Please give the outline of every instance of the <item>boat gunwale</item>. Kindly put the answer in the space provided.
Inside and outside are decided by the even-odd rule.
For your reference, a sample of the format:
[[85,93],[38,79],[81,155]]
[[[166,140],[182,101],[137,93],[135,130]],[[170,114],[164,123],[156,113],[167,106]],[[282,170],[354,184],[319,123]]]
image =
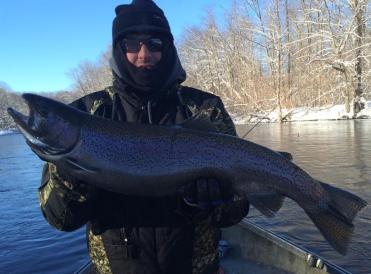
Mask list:
[[326,259],[314,252],[309,250],[306,248],[295,243],[289,239],[281,235],[279,235],[271,231],[252,221],[246,216],[238,225],[256,234],[261,237],[273,242],[276,245],[292,253],[296,256],[304,260],[308,263],[309,258],[313,258],[315,262],[320,260],[323,264],[323,266],[318,268],[323,269],[329,273],[334,274],[351,274],[353,273],[337,265]]
[[[345,269],[337,265],[322,257],[314,252],[310,251],[306,248],[299,245],[293,242],[282,235],[278,235],[271,231],[265,228],[260,225],[255,223],[247,218],[244,218],[240,223],[236,225],[241,227],[258,236],[267,240],[291,253],[292,253],[299,258],[309,265],[308,259],[311,258],[316,262],[320,262],[322,263],[321,267],[311,266],[314,268],[322,269],[328,273],[335,274],[353,274]],[[74,274],[84,274],[84,272],[88,270],[91,264],[91,261],[88,261],[77,270]]]

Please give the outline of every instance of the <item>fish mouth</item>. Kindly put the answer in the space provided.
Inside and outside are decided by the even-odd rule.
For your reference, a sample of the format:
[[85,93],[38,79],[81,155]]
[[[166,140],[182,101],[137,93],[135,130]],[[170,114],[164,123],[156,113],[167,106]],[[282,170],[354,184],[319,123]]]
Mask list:
[[[12,117],[18,128],[25,138],[26,142],[37,155],[44,160],[49,156],[63,154],[70,149],[75,144],[76,138],[74,129],[69,126],[68,122],[55,112],[56,107],[63,104],[50,99],[38,95],[25,93],[21,95],[28,107],[29,113],[26,115],[12,108],[7,108],[8,114]],[[66,131],[73,133],[69,135],[67,140],[63,135]]]
[[12,117],[17,126],[20,131],[25,137],[29,145],[32,147],[35,145],[46,145],[35,135],[38,133],[34,130],[34,123],[36,114],[35,109],[32,104],[32,102],[29,97],[29,94],[23,94],[22,97],[25,101],[28,107],[29,111],[28,115],[26,115],[18,111],[11,107],[10,106],[7,110],[8,114]]
[[29,112],[28,116],[18,111],[11,107],[7,108],[8,113],[13,119],[18,127],[22,128],[24,130],[29,131],[31,126],[32,126],[35,115],[35,108],[33,107],[32,100],[33,102],[32,97],[35,95],[29,94],[22,94],[22,97],[25,101],[28,107],[29,111]]
[[21,129],[25,130],[28,126],[29,116],[31,116],[31,114],[28,116],[25,115],[17,111],[11,107],[10,106],[7,110],[8,114],[12,117],[17,126]]

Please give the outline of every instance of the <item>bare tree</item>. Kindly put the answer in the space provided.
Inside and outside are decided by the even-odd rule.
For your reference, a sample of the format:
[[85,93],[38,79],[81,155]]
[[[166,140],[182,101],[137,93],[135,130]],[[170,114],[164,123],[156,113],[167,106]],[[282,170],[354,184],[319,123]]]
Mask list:
[[355,19],[355,35],[356,33],[355,42],[355,74],[356,72],[355,96],[353,106],[353,111],[356,116],[358,112],[364,108],[364,104],[362,102],[362,98],[364,91],[363,75],[364,67],[365,60],[363,54],[364,50],[364,46],[366,43],[365,39],[366,31],[366,23],[367,19],[366,14],[366,9],[368,0],[349,0],[349,4],[353,12]]
[[112,84],[112,74],[109,65],[109,59],[111,54],[109,48],[99,57],[98,61],[93,62],[89,61],[82,62],[75,68],[71,69],[68,75],[74,82],[73,88],[75,93],[79,94],[80,96],[88,94],[94,91],[100,90]]

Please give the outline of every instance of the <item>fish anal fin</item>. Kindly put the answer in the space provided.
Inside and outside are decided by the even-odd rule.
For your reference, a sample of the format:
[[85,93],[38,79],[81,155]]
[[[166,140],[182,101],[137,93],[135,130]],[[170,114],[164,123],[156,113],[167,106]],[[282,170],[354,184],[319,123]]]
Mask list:
[[247,198],[252,205],[263,214],[268,217],[274,217],[275,215],[283,205],[284,198],[285,197],[275,192],[261,192],[259,193],[251,193],[247,194]]
[[233,189],[237,195],[245,196],[252,205],[264,215],[268,217],[274,217],[279,210],[282,206],[285,197],[275,190],[272,183],[260,181],[258,175],[256,181],[253,177],[253,173],[246,172],[243,168],[239,166],[235,166],[234,169],[240,171],[241,173],[247,175],[236,178],[236,183],[234,183]]

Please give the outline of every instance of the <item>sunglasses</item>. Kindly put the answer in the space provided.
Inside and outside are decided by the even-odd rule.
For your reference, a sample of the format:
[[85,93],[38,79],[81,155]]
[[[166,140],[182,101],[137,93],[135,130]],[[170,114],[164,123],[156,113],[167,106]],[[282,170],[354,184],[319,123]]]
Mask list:
[[146,45],[147,49],[152,52],[160,52],[163,50],[164,46],[164,42],[159,38],[136,39],[134,39],[136,38],[126,38],[122,40],[122,45],[126,52],[131,53],[138,53],[143,45]]

